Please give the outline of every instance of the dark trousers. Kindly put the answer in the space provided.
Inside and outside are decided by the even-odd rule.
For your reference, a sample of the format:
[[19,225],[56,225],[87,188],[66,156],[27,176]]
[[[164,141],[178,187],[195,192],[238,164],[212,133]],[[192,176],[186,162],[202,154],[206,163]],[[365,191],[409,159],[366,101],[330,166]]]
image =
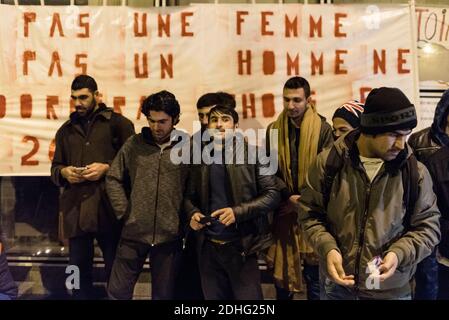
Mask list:
[[206,300],[227,300],[231,299],[242,300],[262,300],[263,296],[262,292],[260,274],[256,254],[244,257],[236,244],[232,243],[222,244],[218,244],[205,240],[203,244],[199,259],[199,264],[201,280],[204,296]]
[[303,274],[307,289],[307,300],[320,300],[320,289],[319,270],[319,266],[317,265],[310,265],[304,262],[303,267]]
[[294,296],[294,292],[289,291],[289,290],[279,287],[276,285],[275,284],[276,294],[276,300],[293,300]]
[[[303,277],[306,284],[307,296],[307,300],[320,300],[320,292],[319,269],[319,265],[310,265],[304,262],[303,267]],[[275,286],[276,292],[276,300],[293,300],[294,296],[294,292],[290,292],[289,290]]]
[[414,300],[436,300],[438,296],[438,264],[436,256],[436,250],[434,250],[431,255],[422,260],[417,266],[415,277],[415,287]]
[[111,299],[129,300],[132,299],[135,285],[142,270],[145,260],[149,256],[151,268],[151,295],[153,300],[169,300],[175,298],[175,280],[179,267],[180,257],[182,249],[182,245],[181,241],[175,241],[154,246],[146,244],[122,239],[119,244],[115,261],[114,262],[108,288],[108,294]]
[[106,282],[109,278],[114,260],[118,241],[118,235],[110,233],[101,234],[97,233],[86,233],[85,235],[69,238],[69,264],[77,266],[80,272],[80,289],[73,289],[72,294],[73,298],[78,299],[96,299],[93,289],[93,275],[94,241],[95,238],[102,252],[105,265]]
[[176,280],[175,289],[176,299],[183,300],[203,300],[204,296],[202,291],[201,282],[198,264],[198,256],[196,246],[196,239],[194,234],[190,233],[186,240],[185,247],[182,253],[179,271]]
[[441,300],[449,300],[449,267],[446,266],[441,264],[438,264],[439,270],[439,288],[438,299]]

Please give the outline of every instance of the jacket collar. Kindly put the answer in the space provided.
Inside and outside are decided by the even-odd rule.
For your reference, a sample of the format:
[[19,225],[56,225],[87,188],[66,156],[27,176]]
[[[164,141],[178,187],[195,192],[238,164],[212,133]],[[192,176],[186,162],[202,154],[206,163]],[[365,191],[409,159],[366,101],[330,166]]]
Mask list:
[[[179,130],[175,129],[174,128],[171,134],[170,147],[172,147],[177,144],[183,141],[183,136],[184,138],[184,142],[189,142],[190,140],[187,134]],[[150,128],[148,127],[142,127],[141,132],[143,138],[146,143],[156,146],[158,146],[158,145],[155,141]]]
[[[359,129],[357,129],[350,132],[339,139],[335,143],[337,150],[342,156],[350,161],[355,168],[361,165],[360,157],[360,153],[357,146],[356,142],[360,136],[361,133]],[[406,142],[405,148],[400,152],[396,158],[390,161],[385,161],[385,171],[391,174],[395,174],[405,165],[408,158],[412,153],[411,149]]]
[[[221,163],[225,164],[225,159],[232,159],[231,165],[236,164],[247,163],[249,145],[244,136],[241,132],[237,131],[232,135],[233,136],[228,138],[229,140],[225,142],[225,146],[221,151],[220,153],[223,158]],[[202,158],[203,156],[207,157],[207,164],[214,160],[213,148],[214,140],[212,139],[204,143],[203,147],[207,148],[211,148],[204,155],[202,152]]]
[[[99,103],[98,108],[97,110],[92,113],[89,117],[93,117],[91,118],[93,119],[100,116],[106,118],[104,119],[110,120],[112,115],[113,110],[112,109],[107,107],[104,103]],[[79,114],[75,111],[70,114],[70,121],[73,122],[79,122],[80,118]]]

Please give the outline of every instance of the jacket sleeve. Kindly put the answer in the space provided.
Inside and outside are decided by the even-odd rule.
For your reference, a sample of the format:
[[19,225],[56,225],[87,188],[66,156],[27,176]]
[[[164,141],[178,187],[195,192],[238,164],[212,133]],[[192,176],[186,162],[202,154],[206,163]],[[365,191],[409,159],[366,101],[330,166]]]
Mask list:
[[280,193],[277,187],[275,177],[272,173],[268,172],[268,166],[258,164],[256,168],[256,179],[258,194],[258,196],[253,199],[232,208],[234,212],[237,223],[255,218],[260,215],[266,214],[276,209],[280,201]]
[[298,223],[303,230],[307,240],[322,259],[325,259],[329,251],[333,249],[339,250],[336,240],[327,229],[326,207],[324,209],[322,190],[322,183],[324,175],[324,169],[327,158],[329,154],[329,148],[318,155],[315,161],[311,164],[304,184],[301,191],[301,197],[299,203]]
[[123,145],[123,146],[117,154],[110,167],[107,173],[106,178],[106,190],[111,204],[118,219],[122,218],[126,215],[128,206],[128,199],[126,191],[127,189],[126,183],[129,182],[129,174],[127,168],[127,163],[128,147],[131,139]]
[[58,130],[55,137],[55,151],[51,166],[51,179],[54,184],[61,187],[68,183],[61,175],[61,170],[68,165],[66,157],[66,150],[65,152],[64,147],[62,136],[62,131]]
[[318,149],[318,153],[322,152],[322,150],[331,147],[334,142],[334,140],[332,132],[332,127],[324,120],[323,119],[319,142]]
[[[282,180],[280,170],[278,165],[278,170],[274,176],[275,184],[276,182],[276,187],[279,191],[280,192],[281,200],[284,201],[288,200],[289,198],[292,194],[288,188],[288,187],[284,181]],[[279,151],[277,149],[271,150],[270,137],[271,131],[273,124],[272,122],[267,128],[266,134],[265,141],[266,150],[270,152],[275,152]],[[279,164],[279,160],[278,157],[280,156],[276,156],[278,162]]]
[[122,120],[120,125],[119,136],[120,141],[119,142],[121,147],[126,141],[127,141],[129,137],[134,135],[135,134],[135,130],[133,122],[126,118],[127,117],[122,117]]
[[396,241],[388,248],[387,252],[394,252],[398,258],[398,266],[418,263],[431,254],[435,246],[439,243],[441,235],[439,219],[440,215],[437,205],[437,200],[432,187],[432,181],[429,172],[422,163],[418,162],[418,169],[420,174],[419,185],[419,195],[415,205],[415,209],[410,219],[410,230],[406,230],[406,233]]
[[189,223],[191,218],[195,212],[202,212],[199,208],[199,201],[198,197],[199,193],[196,189],[196,180],[200,178],[195,175],[197,173],[196,171],[199,167],[193,164],[190,168],[189,176],[187,181],[186,188],[184,195],[183,204],[183,209],[186,215],[187,223]]
[[[112,125],[112,129],[117,131],[113,136],[114,140],[118,140],[114,143],[116,149],[119,150],[124,144],[128,139],[130,137],[134,135],[135,135],[134,123],[127,118],[121,115],[120,115],[118,119],[118,121],[116,121],[117,125]],[[111,166],[113,159],[106,162]]]

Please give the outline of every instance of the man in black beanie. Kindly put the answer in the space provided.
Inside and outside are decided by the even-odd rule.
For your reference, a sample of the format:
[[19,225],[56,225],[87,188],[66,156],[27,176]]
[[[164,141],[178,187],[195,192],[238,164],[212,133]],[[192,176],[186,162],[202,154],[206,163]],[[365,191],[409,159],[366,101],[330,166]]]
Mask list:
[[[306,236],[320,257],[321,299],[411,299],[410,281],[416,269],[416,265],[433,251],[440,238],[439,213],[430,175],[425,167],[417,161],[406,142],[406,138],[417,124],[415,107],[400,89],[382,87],[371,91],[367,98],[359,129],[354,130],[335,142],[332,148],[324,150],[310,167],[300,201],[299,220]],[[330,174],[331,166],[335,171]]]

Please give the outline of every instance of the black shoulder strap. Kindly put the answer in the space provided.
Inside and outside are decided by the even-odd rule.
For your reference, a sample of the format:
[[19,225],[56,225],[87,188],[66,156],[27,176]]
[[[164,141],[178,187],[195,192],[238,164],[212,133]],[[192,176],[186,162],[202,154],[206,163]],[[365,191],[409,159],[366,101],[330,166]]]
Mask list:
[[324,179],[322,187],[322,191],[324,208],[327,208],[330,197],[330,194],[333,182],[336,175],[343,165],[343,159],[338,153],[334,145],[333,145],[330,150],[329,154],[326,161],[324,172]]
[[417,160],[414,154],[411,154],[407,160],[406,164],[402,168],[402,180],[404,191],[403,201],[406,207],[406,212],[403,221],[404,226],[407,231],[410,226],[410,222],[415,206],[419,193],[419,180],[418,167]]

